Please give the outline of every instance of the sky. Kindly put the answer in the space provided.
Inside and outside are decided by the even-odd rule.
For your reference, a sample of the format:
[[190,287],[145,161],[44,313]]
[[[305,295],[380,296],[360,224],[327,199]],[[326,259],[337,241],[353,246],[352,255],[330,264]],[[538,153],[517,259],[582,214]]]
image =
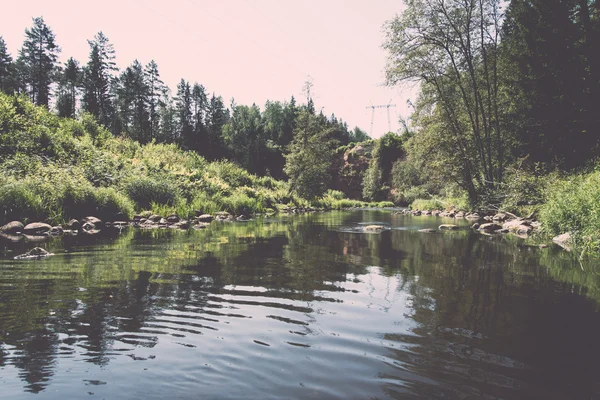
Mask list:
[[137,59],[144,65],[153,59],[157,62],[162,79],[174,91],[181,78],[204,85],[209,92],[222,96],[227,106],[234,97],[237,104],[258,104],[262,109],[266,100],[288,101],[293,94],[301,104],[307,101],[302,87],[309,78],[313,84],[311,94],[317,110],[344,120],[351,129],[356,125],[376,138],[388,131],[387,108],[372,109],[368,106],[395,104],[390,110],[391,131],[399,130],[399,117],[406,118],[410,112],[406,100],[414,101],[414,90],[385,87],[384,82],[386,52],[381,48],[384,38],[382,25],[402,11],[402,2],[398,0],[218,0],[105,0],[100,2],[61,0],[23,0],[4,5],[0,18],[0,33],[13,57],[17,56],[24,39],[24,29],[32,26],[32,17],[41,16],[55,34],[57,43],[61,47],[60,62],[74,56],[82,65],[87,62],[89,54],[88,40],[101,30],[115,47],[117,67],[123,69]]

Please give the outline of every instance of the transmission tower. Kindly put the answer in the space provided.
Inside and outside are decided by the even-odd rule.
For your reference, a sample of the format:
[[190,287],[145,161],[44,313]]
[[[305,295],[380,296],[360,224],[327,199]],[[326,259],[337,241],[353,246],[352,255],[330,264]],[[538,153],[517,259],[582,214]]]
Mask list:
[[387,112],[388,126],[388,132],[392,130],[391,129],[390,108],[395,108],[397,104],[391,104],[391,99],[389,104],[383,105],[371,105],[366,107],[366,109],[371,109],[372,111],[371,119],[370,136],[372,135],[375,113],[375,109],[377,109],[386,108]]

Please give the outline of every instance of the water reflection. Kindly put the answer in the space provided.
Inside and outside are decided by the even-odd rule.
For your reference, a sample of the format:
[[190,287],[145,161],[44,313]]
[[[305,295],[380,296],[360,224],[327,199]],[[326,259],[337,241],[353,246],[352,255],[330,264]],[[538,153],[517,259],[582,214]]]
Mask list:
[[[51,397],[79,397],[90,393],[111,398],[151,397],[189,397],[198,392],[210,397],[287,397],[291,398],[443,396],[453,398],[590,398],[600,393],[598,377],[600,280],[593,268],[583,271],[566,254],[554,249],[539,249],[508,237],[484,237],[465,230],[424,235],[417,230],[440,225],[440,219],[403,217],[375,210],[304,215],[260,220],[239,224],[215,224],[203,231],[191,232],[130,230],[107,237],[76,237],[45,244],[56,256],[35,262],[13,261],[11,256],[28,249],[25,242],[2,242],[4,259],[0,264],[0,382],[12,399],[33,391]],[[393,229],[364,235],[354,228],[364,223],[385,223]]]

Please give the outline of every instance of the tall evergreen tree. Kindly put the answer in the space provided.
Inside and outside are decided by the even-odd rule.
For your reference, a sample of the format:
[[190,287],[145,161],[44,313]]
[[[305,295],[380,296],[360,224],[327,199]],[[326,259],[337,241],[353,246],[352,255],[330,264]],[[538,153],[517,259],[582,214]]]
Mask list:
[[229,121],[229,113],[224,104],[222,97],[217,96],[213,93],[208,105],[208,112],[206,117],[207,137],[207,146],[202,150],[202,154],[209,160],[217,160],[225,157],[226,154],[223,142],[222,133],[223,126]]
[[59,78],[59,85],[57,103],[58,114],[62,117],[71,117],[75,116],[78,89],[81,84],[82,76],[82,72],[78,62],[71,57],[65,64],[64,68],[61,72]]
[[19,54],[19,59],[22,63],[25,75],[25,82],[29,96],[34,104],[48,106],[50,95],[50,86],[53,81],[53,74],[56,67],[56,63],[60,49],[55,42],[55,36],[51,29],[46,25],[42,17],[37,17],[33,19],[33,26],[29,29],[25,29],[25,40]]
[[89,60],[84,70],[84,80],[83,109],[96,117],[98,121],[108,127],[113,126],[114,114],[114,110],[113,97],[111,93],[111,82],[113,78],[113,74],[116,69],[114,60],[115,56],[114,47],[103,33],[99,32],[92,40],[87,40],[90,47],[90,53]]
[[144,73],[144,78],[145,84],[148,90],[148,114],[149,119],[148,130],[149,141],[157,138],[159,130],[160,120],[160,109],[162,105],[162,100],[167,89],[164,83],[160,78],[160,75],[158,70],[158,66],[154,60],[152,60],[145,66]]
[[148,97],[149,89],[146,84],[143,68],[139,61],[135,60],[132,64],[123,71],[118,82],[117,97],[118,112],[122,130],[130,137],[135,139],[142,143],[146,143],[150,141],[149,122],[149,113],[148,109],[149,99]]
[[597,12],[597,4],[582,0],[512,0],[509,5],[503,31],[502,49],[507,63],[505,67],[505,81],[511,103],[513,127],[518,133],[520,156],[529,155],[533,161],[556,162],[566,168],[575,167],[600,154],[600,119],[597,115],[597,105],[600,100],[600,23]]
[[193,135],[192,114],[192,101],[191,88],[189,83],[183,79],[181,79],[177,86],[177,96],[175,100],[175,107],[177,111],[178,121],[179,126],[178,133],[178,140],[184,147],[189,149],[193,142],[192,133]]
[[11,94],[14,90],[14,70],[13,61],[2,36],[0,36],[0,91]]

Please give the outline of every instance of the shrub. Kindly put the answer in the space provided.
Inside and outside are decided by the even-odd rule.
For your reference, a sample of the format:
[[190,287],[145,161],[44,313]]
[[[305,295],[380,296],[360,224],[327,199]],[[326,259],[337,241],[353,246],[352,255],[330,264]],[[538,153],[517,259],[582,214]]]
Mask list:
[[556,179],[550,183],[545,193],[546,203],[541,206],[540,217],[544,231],[552,235],[556,235],[571,231],[577,250],[583,254],[599,254],[600,248],[600,170],[588,174],[577,175],[561,179]]
[[126,219],[132,218],[134,211],[134,204],[128,197],[118,192],[113,188],[100,188],[95,190],[95,196],[96,210],[94,214],[92,214],[103,220],[111,221],[115,219],[121,213]]
[[149,209],[152,203],[170,205],[174,205],[177,199],[176,187],[164,181],[157,181],[147,177],[142,177],[140,178],[136,178],[126,184],[125,189],[127,194],[135,203],[138,209]]
[[14,220],[43,220],[45,217],[41,197],[25,184],[13,182],[0,187],[0,220],[4,223]]

